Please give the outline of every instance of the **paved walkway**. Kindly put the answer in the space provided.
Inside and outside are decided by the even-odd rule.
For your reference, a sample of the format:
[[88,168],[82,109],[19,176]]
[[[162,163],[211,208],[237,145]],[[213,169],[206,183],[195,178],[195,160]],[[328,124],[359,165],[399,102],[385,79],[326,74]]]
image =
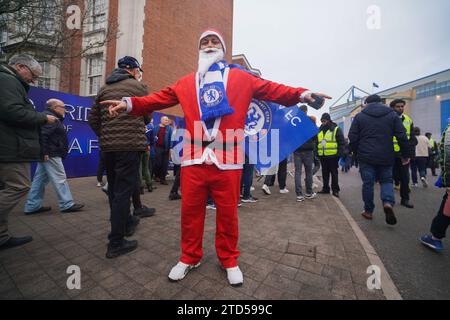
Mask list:
[[[234,299],[382,299],[395,297],[395,287],[383,273],[382,280],[383,290],[369,291],[366,286],[368,276],[366,270],[376,256],[376,252],[368,252],[368,244],[349,221],[344,208],[332,196],[323,196],[314,200],[297,204],[293,187],[293,180],[290,176],[287,184],[292,193],[280,195],[274,186],[272,196],[263,196],[259,181],[253,194],[261,199],[257,204],[245,204],[239,209],[240,229],[240,266],[244,274],[245,282],[242,288],[232,288],[227,283],[225,272],[220,269],[214,248],[215,212],[208,210],[205,228],[203,265],[178,283],[170,283],[167,278],[168,273],[179,257],[180,227],[180,201],[167,201],[170,186],[158,186],[157,191],[143,195],[143,203],[156,207],[157,213],[154,217],[142,219],[134,238],[140,243],[138,249],[133,253],[111,260],[105,258],[107,234],[109,230],[108,205],[106,197],[96,186],[95,178],[71,179],[70,186],[75,198],[86,203],[86,211],[61,215],[56,211],[34,216],[25,216],[22,212],[23,205],[17,208],[10,217],[10,229],[14,235],[33,235],[34,241],[22,247],[0,252],[0,299]],[[66,284],[68,276],[66,272],[69,265],[78,265],[81,270],[81,290],[68,290]],[[53,190],[48,187],[46,203],[58,208]]]

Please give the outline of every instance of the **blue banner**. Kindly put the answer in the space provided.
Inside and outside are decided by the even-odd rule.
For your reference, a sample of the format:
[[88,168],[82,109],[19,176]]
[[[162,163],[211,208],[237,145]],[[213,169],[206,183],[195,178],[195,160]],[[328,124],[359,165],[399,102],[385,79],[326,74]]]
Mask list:
[[[97,137],[88,124],[88,116],[94,102],[93,98],[79,96],[60,92],[36,87],[31,87],[28,96],[33,103],[37,111],[41,112],[45,110],[46,101],[52,98],[61,100],[65,103],[66,111],[64,122],[68,137],[69,149],[68,157],[63,161],[66,172],[68,178],[92,176],[96,176],[99,158],[99,146]],[[153,113],[154,124],[158,124],[160,118],[165,114],[157,113]],[[168,116],[176,123],[181,122],[179,117]]]
[[246,139],[245,150],[249,163],[255,164],[256,169],[263,174],[283,160],[287,158],[297,149],[311,138],[318,134],[318,128],[305,113],[296,106],[287,108],[274,103],[262,101],[252,100],[248,110],[245,128]]

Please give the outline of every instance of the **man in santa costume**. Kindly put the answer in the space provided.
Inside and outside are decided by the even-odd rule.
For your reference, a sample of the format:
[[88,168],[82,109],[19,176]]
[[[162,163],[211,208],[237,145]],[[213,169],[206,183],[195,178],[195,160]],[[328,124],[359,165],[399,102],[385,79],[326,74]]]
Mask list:
[[[238,265],[238,220],[237,209],[240,196],[240,183],[244,159],[241,147],[244,139],[244,128],[248,108],[252,99],[271,101],[286,106],[291,106],[301,102],[313,103],[312,91],[302,88],[293,88],[265,80],[255,76],[237,66],[227,64],[224,58],[226,50],[224,39],[218,31],[211,29],[204,32],[199,39],[199,59],[198,70],[178,80],[175,84],[149,96],[124,98],[120,101],[104,101],[103,104],[109,105],[110,115],[115,116],[122,111],[132,115],[139,116],[180,104],[184,112],[186,128],[184,142],[181,175],[182,204],[181,211],[181,259],[172,269],[168,277],[172,282],[182,280],[190,270],[199,266],[203,255],[202,244],[206,203],[209,192],[217,206],[215,243],[217,255],[222,266],[226,271],[230,285],[239,286],[243,284],[243,275]],[[321,97],[331,99],[327,95],[316,93]]]

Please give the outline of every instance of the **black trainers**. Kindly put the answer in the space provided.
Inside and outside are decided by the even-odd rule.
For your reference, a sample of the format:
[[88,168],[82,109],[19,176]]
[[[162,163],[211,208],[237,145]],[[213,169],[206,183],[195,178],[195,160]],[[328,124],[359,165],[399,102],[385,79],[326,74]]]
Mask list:
[[143,205],[141,208],[134,209],[133,215],[136,216],[138,216],[140,218],[144,218],[154,216],[156,209],[152,208],[149,208]]
[[339,198],[339,192],[335,191],[333,191],[332,194],[334,196],[337,198]]
[[397,224],[397,220],[394,213],[392,206],[388,204],[385,204],[383,208],[386,216],[386,220],[385,220],[388,225],[395,225]]
[[330,191],[322,190],[317,193],[319,194],[330,194]]
[[42,207],[37,210],[29,212],[24,212],[24,214],[29,215],[31,215],[39,213],[51,211],[53,209],[49,206],[50,207],[43,207],[45,206]]
[[246,198],[242,198],[241,201],[244,203],[256,203],[258,200],[258,198],[256,198],[251,195],[250,196]]
[[414,208],[414,205],[409,202],[409,200],[401,200],[401,205],[407,208],[412,209]]
[[30,236],[27,236],[23,237],[10,237],[4,244],[0,245],[0,251],[2,250],[20,246],[32,241],[34,239]]
[[133,236],[136,230],[136,229],[140,222],[140,220],[139,216],[134,215],[130,217],[131,221],[128,222],[126,228],[126,234],[125,232],[126,237],[130,237]]
[[180,195],[177,193],[171,193],[169,196],[169,200],[179,200],[181,199],[181,195]]
[[115,258],[119,256],[133,251],[137,248],[138,244],[137,240],[129,240],[123,239],[121,243],[117,245],[114,245],[110,243],[108,245],[106,254],[106,258],[110,259]]
[[60,211],[63,213],[65,213],[76,212],[81,211],[84,206],[84,204],[76,204],[76,203],[69,208],[65,210]]

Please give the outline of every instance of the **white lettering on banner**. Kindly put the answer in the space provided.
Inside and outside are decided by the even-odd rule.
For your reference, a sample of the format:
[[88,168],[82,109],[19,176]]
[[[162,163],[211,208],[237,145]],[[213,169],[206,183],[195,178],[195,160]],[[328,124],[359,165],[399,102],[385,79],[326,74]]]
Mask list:
[[98,145],[94,145],[94,144],[98,144],[98,140],[89,140],[88,143],[88,154],[91,154],[92,153],[92,149],[99,149],[99,146]]
[[71,154],[69,153],[75,152],[81,154],[92,154],[95,149],[99,149],[98,143],[98,139],[91,139],[87,140],[85,145],[87,150],[83,150],[83,148],[78,139],[79,138],[74,138],[70,141],[69,145],[69,149],[68,153]]
[[70,145],[69,152],[68,150],[69,155],[73,150],[78,150],[80,154],[83,154],[83,152],[79,142],[77,138],[74,138],[74,139]]
[[67,125],[65,126],[66,132],[67,133],[73,129],[73,126],[71,125]]
[[66,104],[66,114],[68,114],[69,115],[71,120],[75,121],[79,121],[88,122],[88,118],[89,112],[91,108],[80,106],[75,106]]
[[299,124],[303,123],[302,122],[301,118],[300,118],[296,116],[294,117],[292,114],[293,110],[291,110],[287,112],[285,116],[286,120],[290,121],[292,126],[296,127],[298,125],[294,123],[296,122],[295,121],[299,122],[297,123]]

